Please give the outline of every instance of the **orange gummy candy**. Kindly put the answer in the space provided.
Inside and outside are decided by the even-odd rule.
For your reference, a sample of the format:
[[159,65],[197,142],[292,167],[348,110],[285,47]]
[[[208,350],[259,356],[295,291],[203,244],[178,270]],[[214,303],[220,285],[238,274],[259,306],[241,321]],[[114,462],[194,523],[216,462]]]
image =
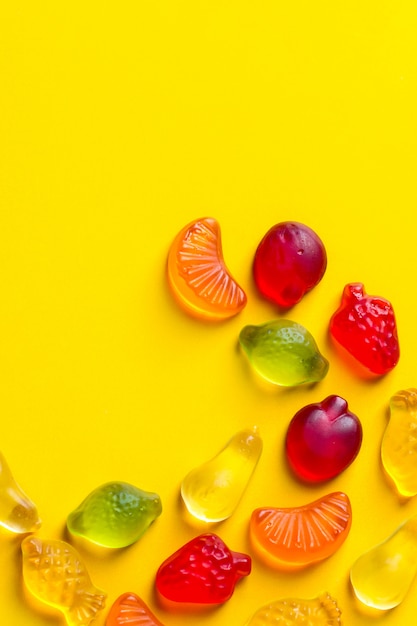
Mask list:
[[331,556],[344,542],[350,530],[352,514],[350,500],[344,492],[333,492],[317,500],[300,507],[288,508],[259,508],[253,511],[250,521],[250,536],[254,547],[262,558],[270,565],[279,569],[291,570],[304,568]]
[[127,592],[118,597],[112,606],[106,620],[106,626],[123,626],[128,624],[130,626],[164,626],[149,609],[143,600],[133,593]]
[[179,232],[172,243],[169,251],[167,269],[169,282],[174,293],[179,302],[188,312],[196,317],[208,320],[224,320],[237,314],[246,306],[247,298],[243,290],[232,277],[224,262],[221,243],[220,226],[214,218],[207,217],[198,219],[190,223]]

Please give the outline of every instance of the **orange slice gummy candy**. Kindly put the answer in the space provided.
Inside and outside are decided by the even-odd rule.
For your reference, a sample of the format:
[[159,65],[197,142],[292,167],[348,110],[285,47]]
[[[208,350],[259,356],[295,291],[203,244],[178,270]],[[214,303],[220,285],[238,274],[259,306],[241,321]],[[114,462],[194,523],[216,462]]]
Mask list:
[[319,499],[300,507],[288,508],[259,508],[253,511],[250,521],[250,536],[254,547],[262,558],[270,565],[276,568],[289,570],[300,569],[320,561],[332,555],[344,542],[350,530],[352,514],[350,500],[344,492],[333,492]]
[[288,598],[276,601],[264,606],[256,612],[247,624],[247,626],[283,626],[300,625],[304,624],[310,626],[341,626],[341,611],[336,602],[328,593],[323,593],[319,597],[307,600],[295,598]]
[[172,243],[169,251],[167,269],[169,282],[176,298],[186,311],[196,317],[208,320],[224,320],[237,314],[245,307],[247,300],[246,294],[233,278],[225,265],[222,252],[220,226],[214,218],[207,217],[198,219],[190,223],[179,232]]
[[149,609],[143,600],[133,593],[128,592],[123,594],[116,599],[111,608],[106,621],[106,626],[164,626]]

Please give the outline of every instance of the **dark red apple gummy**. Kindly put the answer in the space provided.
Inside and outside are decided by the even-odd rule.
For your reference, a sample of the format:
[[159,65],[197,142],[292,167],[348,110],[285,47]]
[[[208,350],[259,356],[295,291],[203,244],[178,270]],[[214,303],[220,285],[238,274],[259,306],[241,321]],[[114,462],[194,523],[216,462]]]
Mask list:
[[362,441],[362,426],[357,416],[348,410],[348,405],[345,399],[336,395],[331,395],[321,402],[308,405],[297,412],[289,424],[286,437],[286,455],[291,468],[300,479],[309,482],[316,483],[328,480],[336,476],[349,466],[356,457],[360,449]]
[[302,223],[286,221],[274,225],[265,235],[259,244],[255,254],[253,269],[254,280],[258,289],[262,295],[282,308],[289,308],[301,300],[304,295],[321,281],[327,266],[327,256],[323,242],[313,230]]
[[372,373],[378,375],[386,374],[395,367],[398,362],[400,354],[398,337],[395,316],[391,303],[384,298],[367,295],[363,283],[350,283],[345,286],[340,307],[334,314],[330,321],[330,332],[334,339],[344,348],[360,363]]
[[159,593],[168,600],[176,602],[200,604],[217,604],[224,603],[232,596],[236,582],[242,577],[249,575],[251,570],[251,557],[245,554],[231,551],[219,537],[211,532],[196,537],[184,545],[161,564],[156,575],[156,587]]

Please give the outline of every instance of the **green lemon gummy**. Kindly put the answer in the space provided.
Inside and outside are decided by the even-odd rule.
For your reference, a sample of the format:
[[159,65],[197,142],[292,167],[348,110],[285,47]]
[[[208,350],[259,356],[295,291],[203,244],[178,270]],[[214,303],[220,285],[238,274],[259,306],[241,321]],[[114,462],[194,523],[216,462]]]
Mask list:
[[68,530],[73,534],[84,538],[98,545],[110,548],[121,548],[130,545],[138,540],[162,511],[161,501],[158,494],[145,491],[125,482],[109,482],[97,488],[88,495],[74,511],[70,513],[67,519]]
[[280,319],[258,325],[247,325],[240,332],[239,341],[251,364],[257,373],[269,382],[282,386],[293,386],[321,381],[326,375],[329,367],[329,361],[321,354],[313,337],[308,330],[296,322],[286,319]]

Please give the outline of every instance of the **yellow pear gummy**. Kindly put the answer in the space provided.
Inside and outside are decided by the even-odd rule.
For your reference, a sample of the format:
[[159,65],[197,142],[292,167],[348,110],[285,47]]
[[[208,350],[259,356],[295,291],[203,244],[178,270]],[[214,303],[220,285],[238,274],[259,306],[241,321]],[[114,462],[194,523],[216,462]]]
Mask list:
[[2,453],[0,451],[0,525],[9,530],[15,533],[24,533],[35,532],[41,525],[41,521],[37,509],[35,505],[16,482],[6,461]]

